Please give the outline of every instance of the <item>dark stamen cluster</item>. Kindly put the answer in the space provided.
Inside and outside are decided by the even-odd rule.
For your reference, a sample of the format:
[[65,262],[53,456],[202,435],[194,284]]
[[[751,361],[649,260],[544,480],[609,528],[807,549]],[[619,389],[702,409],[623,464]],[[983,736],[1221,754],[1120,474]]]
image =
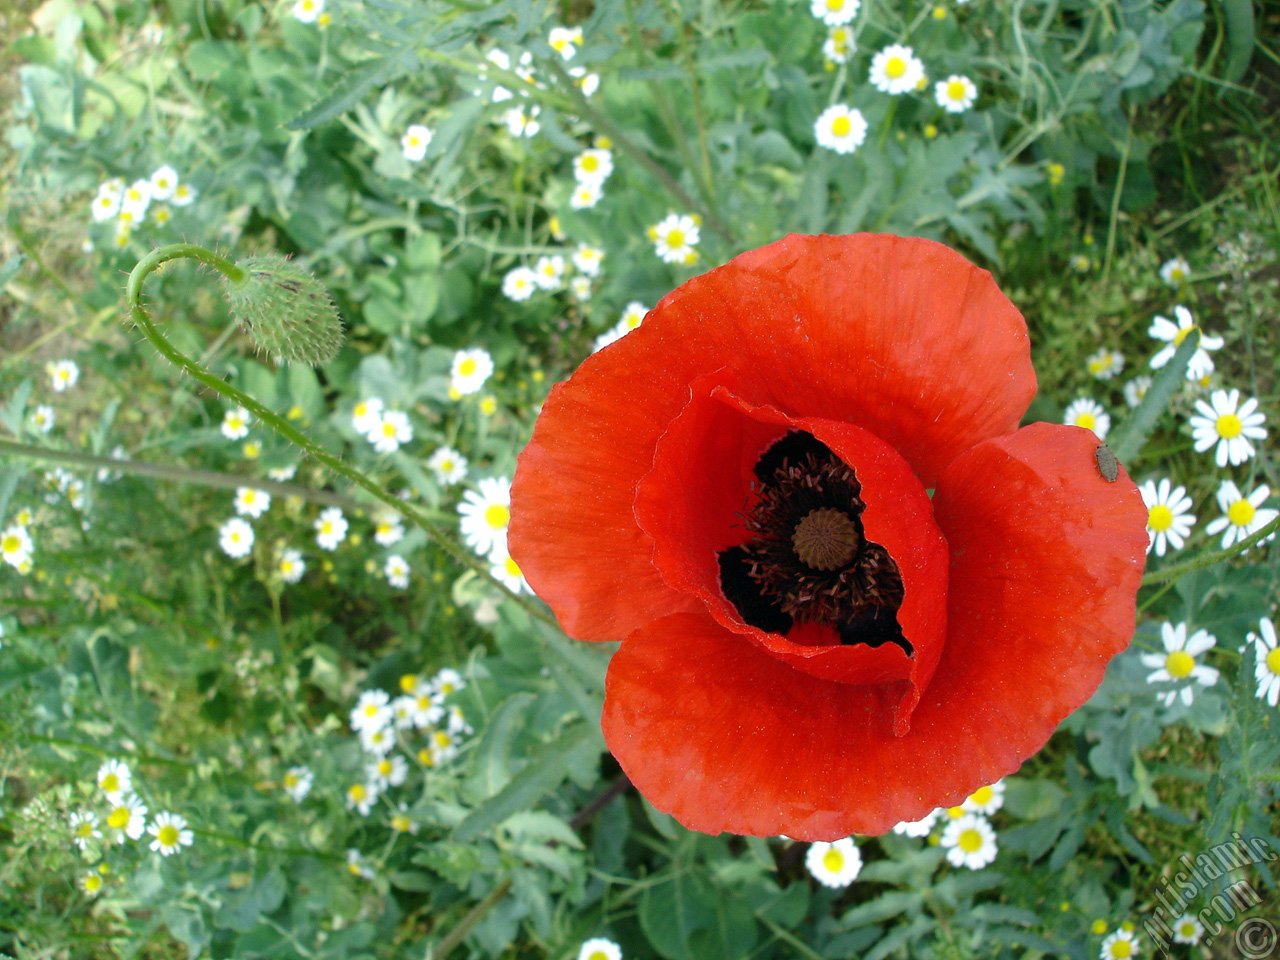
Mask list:
[[896,564],[883,546],[866,540],[861,518],[865,505],[860,496],[861,485],[852,469],[809,433],[793,431],[771,446],[755,465],[759,498],[744,518],[751,537],[743,544],[720,553],[721,588],[746,622],[769,632],[786,633],[795,622],[811,622],[834,627],[844,643],[897,643],[911,653],[895,617],[903,598],[903,584]]

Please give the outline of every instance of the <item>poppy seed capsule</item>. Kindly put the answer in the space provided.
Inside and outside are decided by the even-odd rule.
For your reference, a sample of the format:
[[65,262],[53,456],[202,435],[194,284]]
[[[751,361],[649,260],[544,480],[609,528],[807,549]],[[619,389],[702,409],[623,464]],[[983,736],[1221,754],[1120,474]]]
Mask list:
[[325,363],[336,355],[342,344],[342,324],[336,309],[323,284],[298,264],[278,253],[244,258],[235,264],[245,273],[239,282],[223,276],[225,292],[233,317],[242,324],[259,349],[280,360],[304,362],[313,365]]
[[1099,444],[1094,452],[1099,472],[1104,479],[1110,483],[1115,482],[1118,476],[1119,464],[1114,454],[1106,444]]

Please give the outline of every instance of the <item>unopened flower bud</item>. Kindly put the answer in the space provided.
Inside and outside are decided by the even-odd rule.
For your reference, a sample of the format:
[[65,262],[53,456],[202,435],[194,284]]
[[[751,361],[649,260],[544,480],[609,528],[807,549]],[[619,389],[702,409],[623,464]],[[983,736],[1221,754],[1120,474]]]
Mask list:
[[323,284],[291,260],[277,253],[243,258],[235,264],[246,274],[240,282],[224,277],[224,285],[233,316],[243,325],[260,349],[280,359],[317,365],[332,359],[339,350],[342,340],[342,325],[335,306]]

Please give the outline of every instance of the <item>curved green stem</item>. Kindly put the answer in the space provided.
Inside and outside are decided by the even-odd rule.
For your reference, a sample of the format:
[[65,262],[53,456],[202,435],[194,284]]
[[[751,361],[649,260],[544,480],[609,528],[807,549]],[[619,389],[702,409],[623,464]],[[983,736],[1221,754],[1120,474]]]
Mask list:
[[1253,534],[1229,548],[1200,556],[1195,559],[1170,567],[1146,573],[1141,582],[1143,586],[1172,580],[1197,570],[1209,567],[1243,553],[1272,536],[1280,529],[1280,515]]
[[157,328],[142,303],[142,289],[145,278],[167,261],[184,258],[193,259],[214,268],[234,283],[242,283],[247,277],[246,272],[227,259],[195,244],[181,243],[157,248],[138,262],[127,279],[126,294],[131,318],[146,337],[166,359],[204,386],[248,411],[259,420],[331,470],[363,489],[382,503],[416,523],[434,544],[459,564],[476,572],[511,598],[533,617],[554,625],[554,619],[543,609],[509,589],[490,573],[488,566],[462,549],[416,507],[395,497],[360,471],[344,463],[272,410],[231,384],[217,377],[176,349]]

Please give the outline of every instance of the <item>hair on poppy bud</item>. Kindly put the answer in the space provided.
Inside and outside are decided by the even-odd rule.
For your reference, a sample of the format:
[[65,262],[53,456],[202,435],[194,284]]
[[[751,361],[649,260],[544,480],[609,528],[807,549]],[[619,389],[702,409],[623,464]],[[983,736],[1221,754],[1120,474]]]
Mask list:
[[336,355],[342,343],[342,324],[334,304],[323,284],[307,271],[287,257],[272,253],[244,258],[236,263],[242,274],[242,280],[223,276],[225,292],[233,315],[246,329],[259,349],[283,360],[303,362],[314,365],[326,362]]

